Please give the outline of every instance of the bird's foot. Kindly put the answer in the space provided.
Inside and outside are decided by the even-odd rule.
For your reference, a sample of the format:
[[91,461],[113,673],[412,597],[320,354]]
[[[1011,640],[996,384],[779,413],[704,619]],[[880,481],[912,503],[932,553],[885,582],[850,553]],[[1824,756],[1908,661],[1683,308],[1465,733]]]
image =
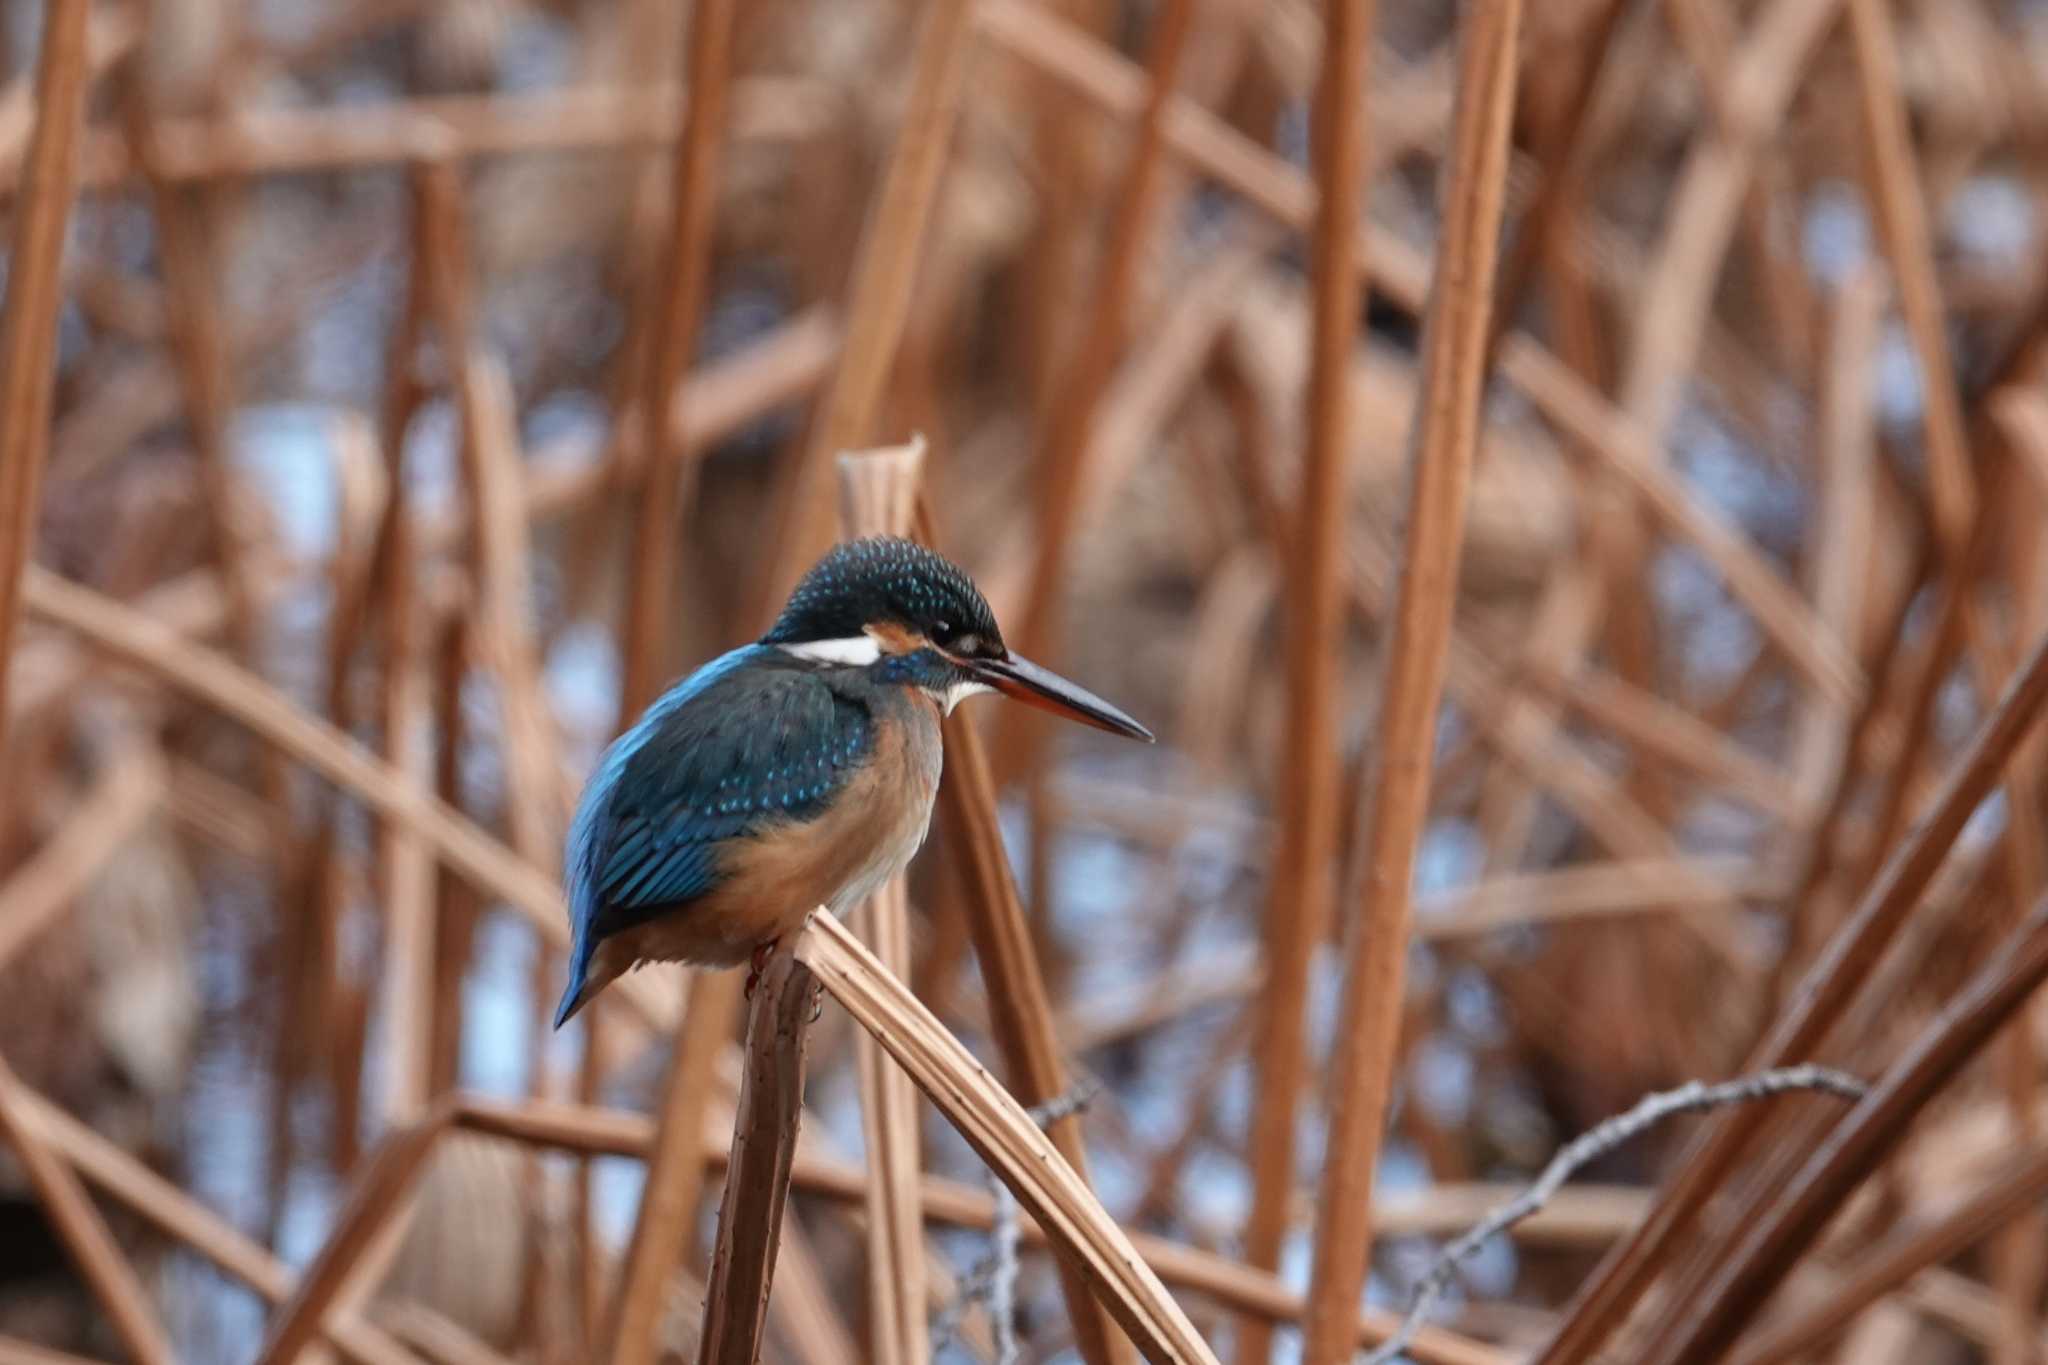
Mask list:
[[749,970],[744,985],[744,997],[750,1001],[758,986],[769,959],[776,947],[778,940],[770,940],[755,946],[751,953]]

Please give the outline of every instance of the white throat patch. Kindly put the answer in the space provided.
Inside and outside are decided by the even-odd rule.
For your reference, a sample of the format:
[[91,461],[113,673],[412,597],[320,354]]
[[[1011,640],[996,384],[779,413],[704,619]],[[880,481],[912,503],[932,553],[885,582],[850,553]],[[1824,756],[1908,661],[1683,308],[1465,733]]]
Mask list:
[[964,680],[950,684],[938,699],[945,714],[949,716],[957,705],[967,697],[993,691],[989,685],[978,681]]
[[781,646],[791,655],[811,661],[836,663],[854,666],[865,666],[875,663],[881,656],[881,646],[873,636],[865,634],[856,637],[806,642]]

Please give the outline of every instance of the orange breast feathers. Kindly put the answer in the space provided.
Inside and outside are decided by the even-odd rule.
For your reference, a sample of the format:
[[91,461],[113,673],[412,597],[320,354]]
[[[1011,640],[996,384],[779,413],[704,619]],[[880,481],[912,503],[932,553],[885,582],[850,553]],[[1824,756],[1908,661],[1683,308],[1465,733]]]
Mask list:
[[937,709],[927,699],[906,697],[880,721],[873,755],[819,818],[775,824],[733,844],[723,855],[724,878],[717,888],[693,902],[612,936],[597,948],[592,966],[607,979],[645,961],[678,961],[721,966],[738,965],[758,946],[795,931],[814,907],[824,905],[841,916],[906,867],[925,838],[940,775],[942,760]]

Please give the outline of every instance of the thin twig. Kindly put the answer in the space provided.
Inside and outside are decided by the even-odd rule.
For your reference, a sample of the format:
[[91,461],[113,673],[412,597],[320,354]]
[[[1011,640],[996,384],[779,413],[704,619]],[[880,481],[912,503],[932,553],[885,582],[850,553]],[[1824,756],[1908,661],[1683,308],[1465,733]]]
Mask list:
[[[985,1306],[991,1320],[997,1365],[1011,1365],[1019,1352],[1014,1327],[1016,1282],[1020,1271],[1018,1252],[1023,1233],[1021,1210],[1004,1183],[991,1172],[987,1175],[991,1193],[990,1252],[959,1282],[955,1295],[934,1324],[934,1338],[945,1339],[954,1334],[967,1310],[977,1302]],[[1101,1082],[1087,1077],[1062,1094],[1024,1111],[1041,1129],[1083,1111],[1102,1090]]]
[[1452,1281],[1460,1264],[1475,1254],[1484,1243],[1542,1209],[1579,1169],[1669,1118],[1731,1104],[1745,1103],[1796,1091],[1816,1091],[1854,1100],[1864,1096],[1868,1086],[1856,1077],[1829,1068],[1809,1064],[1773,1070],[1721,1083],[1692,1082],[1645,1097],[1628,1111],[1604,1121],[1560,1149],[1526,1191],[1503,1204],[1441,1250],[1416,1287],[1411,1307],[1398,1332],[1362,1358],[1362,1365],[1386,1365],[1402,1356]]

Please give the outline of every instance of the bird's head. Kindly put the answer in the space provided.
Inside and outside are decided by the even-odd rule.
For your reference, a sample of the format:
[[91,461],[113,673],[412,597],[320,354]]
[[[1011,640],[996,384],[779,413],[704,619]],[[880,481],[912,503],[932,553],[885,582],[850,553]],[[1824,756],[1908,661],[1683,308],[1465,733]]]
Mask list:
[[805,575],[762,642],[825,665],[880,669],[886,677],[926,690],[947,712],[965,696],[990,690],[1101,729],[1150,742],[1152,733],[1116,707],[1009,650],[986,600],[962,568],[916,542],[890,537],[871,537],[838,545]]

